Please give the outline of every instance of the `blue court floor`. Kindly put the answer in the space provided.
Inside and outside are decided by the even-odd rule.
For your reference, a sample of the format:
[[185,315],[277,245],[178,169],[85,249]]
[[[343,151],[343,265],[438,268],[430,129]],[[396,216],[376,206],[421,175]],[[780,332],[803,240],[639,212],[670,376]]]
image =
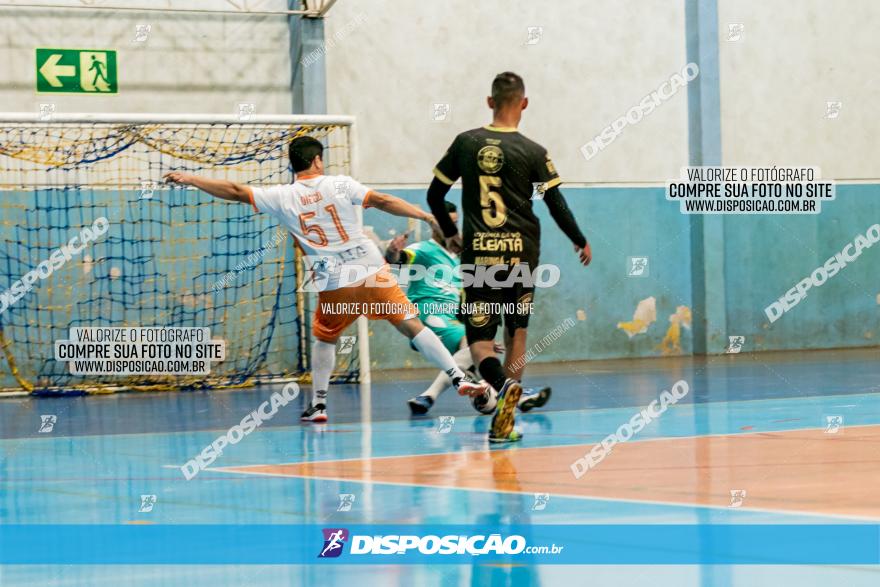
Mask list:
[[[880,451],[878,437],[864,434],[880,423],[880,352],[873,349],[587,363],[538,367],[527,372],[526,385],[551,384],[554,396],[546,407],[517,417],[526,438],[517,446],[491,449],[486,440],[488,417],[477,417],[465,400],[450,392],[441,397],[428,417],[411,419],[404,401],[427,385],[419,380],[375,382],[368,391],[352,384],[330,390],[329,425],[302,425],[297,421],[308,390],[192,479],[186,480],[179,467],[263,402],[278,386],[235,391],[111,395],[74,398],[0,398],[0,524],[410,524],[487,524],[512,521],[522,524],[809,524],[880,521],[880,505],[875,499],[843,508],[845,496],[858,500],[866,488],[851,486],[877,480],[871,494],[880,489],[880,470],[862,470],[856,482],[834,461]],[[475,565],[378,566],[252,565],[0,565],[0,585],[216,586],[281,585],[430,585],[555,586],[560,585],[742,586],[880,586],[880,566],[725,566]],[[813,442],[835,433],[850,445],[825,457],[822,470],[792,471],[792,480],[837,475],[842,497],[818,487],[795,486],[778,499],[731,506],[727,498],[691,503],[668,486],[652,486],[654,476],[621,488],[620,498],[589,480],[574,480],[566,462],[552,459],[575,446],[597,443],[680,378],[689,382],[691,392],[623,447],[628,451],[660,442],[710,438],[768,440],[803,436]],[[683,457],[694,485],[709,483],[744,457],[724,452]],[[448,456],[477,462],[501,450],[512,457],[503,478],[470,478]],[[435,477],[403,479],[382,464],[408,462],[442,462]],[[272,473],[282,465],[328,464],[349,458],[360,470],[340,464],[341,475]],[[546,467],[548,501],[540,508],[537,503],[530,453]],[[611,453],[597,469],[613,471],[626,455]],[[39,432],[43,414],[56,416],[52,432]],[[640,471],[617,472],[640,480]],[[145,495],[156,498],[143,512]],[[828,434],[830,420],[842,428]],[[751,445],[760,457],[764,445]],[[257,475],[240,470],[252,466]]]

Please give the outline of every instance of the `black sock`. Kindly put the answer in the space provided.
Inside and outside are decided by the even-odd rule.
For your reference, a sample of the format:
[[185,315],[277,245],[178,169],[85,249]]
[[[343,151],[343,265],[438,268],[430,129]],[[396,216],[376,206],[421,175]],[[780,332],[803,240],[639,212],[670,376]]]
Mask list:
[[496,357],[489,357],[480,362],[479,369],[480,374],[496,391],[500,391],[507,379],[501,363]]

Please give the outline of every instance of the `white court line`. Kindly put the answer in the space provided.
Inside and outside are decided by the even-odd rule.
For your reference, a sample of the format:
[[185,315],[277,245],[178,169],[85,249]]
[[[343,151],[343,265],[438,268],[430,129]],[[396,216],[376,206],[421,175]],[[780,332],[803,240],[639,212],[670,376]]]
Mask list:
[[[271,477],[311,479],[317,479],[365,484],[374,483],[396,486],[445,489],[524,495],[533,495],[533,492],[498,489],[472,488],[438,484],[423,484],[407,482],[366,480],[332,476],[279,473],[233,470],[238,468],[336,463],[341,463],[365,460],[360,458],[338,459],[285,463],[274,465],[241,465],[204,469],[205,471]],[[553,495],[572,499],[655,505],[683,508],[699,508],[726,511],[734,510],[755,513],[770,513],[780,515],[798,515],[812,517],[875,522],[880,519],[864,516],[824,513],[800,510],[778,510],[770,508],[741,507],[733,508],[727,506],[704,504],[687,504],[672,501],[575,495],[562,493]],[[730,436],[739,436],[762,435],[786,432],[821,431],[822,428],[811,427],[761,432],[724,433],[652,438],[628,441],[634,443]],[[408,458],[426,456],[442,456],[452,454],[448,452],[399,455],[388,455],[370,458],[369,461],[395,458]],[[536,447],[514,447],[513,451],[525,451],[549,448],[560,448],[582,446],[592,446],[596,444],[568,444]],[[879,426],[878,424],[848,425],[847,429]],[[454,454],[468,453],[481,454],[487,451],[458,451]]]
[[[627,441],[627,444],[632,444],[671,440],[705,438],[725,436],[744,436],[788,432],[817,431],[823,429],[812,425],[811,427],[789,428],[778,430],[730,432],[722,432],[710,434],[701,434],[678,436],[660,436]],[[363,460],[361,456],[341,459],[323,459],[308,461],[298,461],[274,464],[245,464],[222,467],[201,469],[204,471],[208,470],[224,472],[242,472],[240,471],[225,471],[231,468],[300,465],[353,462]],[[369,460],[375,460],[429,456],[439,456],[464,453],[479,454],[487,452],[488,448],[478,450],[459,450],[452,454],[448,451],[374,456]],[[581,446],[594,447],[597,443],[581,443],[534,446],[527,447],[521,446],[511,447],[507,450],[520,451],[538,450],[548,448],[563,448]],[[880,426],[880,424],[869,424],[846,425],[844,429]],[[179,469],[182,465],[164,464],[162,468],[175,468]],[[567,436],[560,432],[559,436]]]
[[[690,504],[672,501],[625,498],[618,498],[552,493],[551,496],[579,500],[664,506],[676,508],[705,509],[723,511],[744,511],[752,513],[769,513],[783,516],[790,515],[799,515],[808,517],[863,521],[876,523],[879,518],[839,514],[824,514],[815,512],[798,510],[776,510],[769,508],[742,507],[732,508],[725,506],[705,504]],[[216,472],[269,477],[284,478],[317,479],[321,480],[363,484],[367,483],[407,487],[416,487],[424,489],[443,489],[463,491],[467,492],[500,493],[518,495],[533,496],[534,492],[503,489],[474,488],[434,484],[430,485],[397,481],[367,481],[349,478],[328,476],[286,474],[245,471],[232,471],[226,467],[214,469],[205,469]]]

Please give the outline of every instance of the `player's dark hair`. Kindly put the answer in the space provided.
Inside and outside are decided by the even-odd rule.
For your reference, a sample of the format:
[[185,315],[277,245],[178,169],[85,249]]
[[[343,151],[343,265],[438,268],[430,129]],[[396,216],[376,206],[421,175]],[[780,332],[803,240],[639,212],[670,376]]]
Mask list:
[[496,109],[521,99],[525,96],[525,88],[523,80],[520,76],[512,72],[507,71],[499,74],[494,78],[491,88],[491,96],[494,100]]
[[320,141],[310,136],[300,136],[291,141],[289,147],[289,157],[293,170],[297,173],[305,170],[311,167],[312,163],[316,156],[322,155],[324,147]]
[[446,212],[450,213],[457,212],[457,207],[454,203],[449,201],[445,201]]

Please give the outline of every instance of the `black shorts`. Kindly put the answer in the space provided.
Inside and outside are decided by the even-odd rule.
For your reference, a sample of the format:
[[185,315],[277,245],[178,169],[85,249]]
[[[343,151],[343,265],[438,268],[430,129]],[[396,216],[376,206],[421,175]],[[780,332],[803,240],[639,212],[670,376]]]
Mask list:
[[498,326],[501,324],[502,319],[509,335],[513,335],[516,329],[527,328],[533,306],[534,284],[517,283],[506,287],[494,288],[484,285],[472,286],[464,288],[460,307],[459,319],[464,323],[468,343],[494,340]]

